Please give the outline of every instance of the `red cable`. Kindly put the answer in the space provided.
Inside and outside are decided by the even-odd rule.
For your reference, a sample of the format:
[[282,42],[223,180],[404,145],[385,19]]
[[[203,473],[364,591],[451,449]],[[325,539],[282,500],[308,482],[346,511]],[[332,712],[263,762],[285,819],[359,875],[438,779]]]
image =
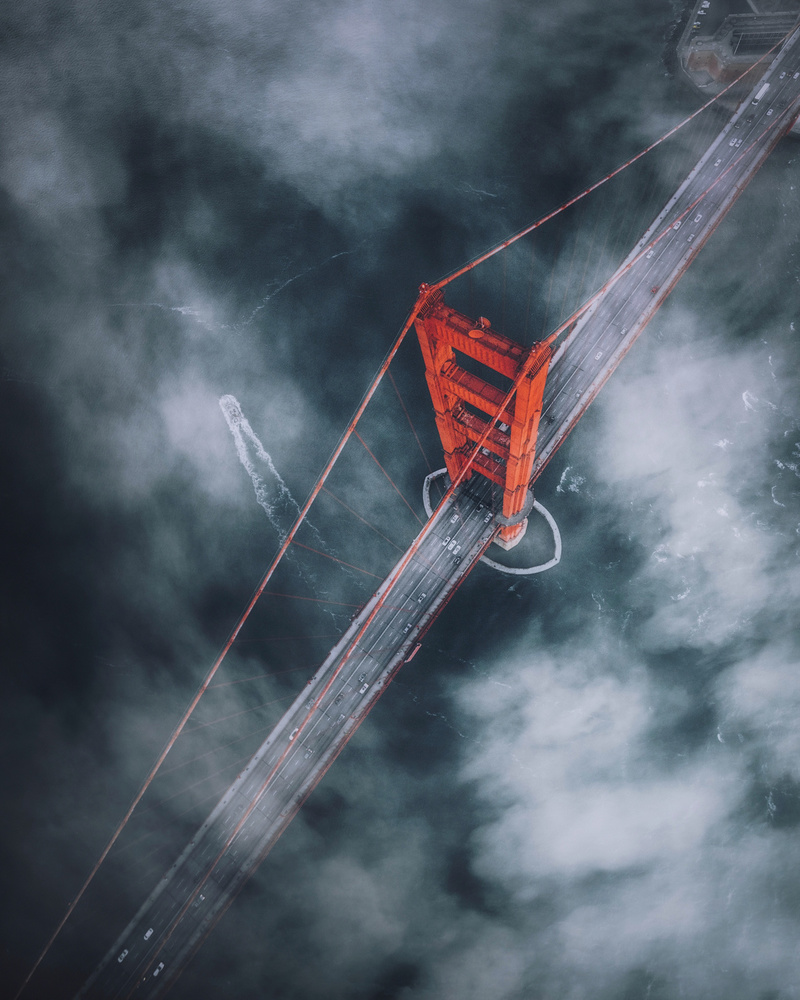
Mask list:
[[302,666],[264,673],[241,679],[224,682],[210,686],[209,690],[215,690],[229,686],[236,685],[250,681],[263,678],[279,676],[288,673],[309,669],[308,665],[304,664]]
[[295,540],[293,543],[296,546],[316,554],[347,567],[382,581],[383,577],[346,562],[332,555],[306,545]]
[[278,636],[266,637],[258,639],[244,640],[239,639],[239,645],[252,644],[258,644],[276,641],[304,641],[308,639],[321,639],[338,638],[338,633],[329,633],[325,634],[305,635]]
[[[360,515],[326,487],[323,487],[322,491],[333,499],[359,520],[400,552],[405,551],[402,547],[398,545],[380,531],[373,525]],[[387,373],[391,379],[391,373],[387,372]]]
[[412,507],[381,464],[374,454],[369,448],[359,434],[354,429],[353,434],[360,442],[370,456],[380,469],[388,481],[409,509],[420,525],[423,525],[423,523]]
[[361,604],[357,604],[310,597],[279,592],[267,591],[262,592],[268,596],[273,596],[312,602],[330,604],[346,607],[361,607]]
[[387,374],[396,394],[419,448],[428,469],[429,473],[433,471],[432,467],[423,448],[412,421],[395,381],[390,371]]
[[265,703],[261,703],[251,708],[234,713],[227,716],[217,718],[208,722],[198,724],[190,728],[184,730],[185,734],[193,733],[199,730],[240,716],[244,714],[248,714],[261,708],[276,704],[296,697],[296,693],[283,696]]
[[[171,773],[199,760],[243,741],[252,735],[263,733],[268,727],[259,727],[259,728],[241,736],[225,744],[221,745],[173,766],[161,770],[160,776]],[[141,814],[147,811],[143,809]]]
[[[364,606],[363,603],[359,604],[349,603],[302,596],[277,592],[265,591],[268,596],[274,596],[306,601],[329,604],[346,607],[355,607],[360,609]],[[390,604],[386,606],[392,608]]]

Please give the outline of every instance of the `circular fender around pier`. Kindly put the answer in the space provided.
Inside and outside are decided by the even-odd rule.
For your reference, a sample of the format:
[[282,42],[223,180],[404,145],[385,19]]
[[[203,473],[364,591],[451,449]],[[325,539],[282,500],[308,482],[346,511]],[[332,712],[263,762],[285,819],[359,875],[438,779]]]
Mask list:
[[[538,574],[552,568],[560,562],[562,550],[562,543],[560,533],[554,518],[542,504],[534,500],[533,509],[539,512],[546,520],[552,531],[554,543],[554,556],[546,562],[533,567],[521,568],[505,566],[485,556],[481,556],[481,561],[490,567],[505,574],[519,576]],[[432,516],[433,510],[430,495],[431,484],[436,479],[447,476],[446,467],[429,474],[424,480],[422,497],[424,508],[428,517]]]

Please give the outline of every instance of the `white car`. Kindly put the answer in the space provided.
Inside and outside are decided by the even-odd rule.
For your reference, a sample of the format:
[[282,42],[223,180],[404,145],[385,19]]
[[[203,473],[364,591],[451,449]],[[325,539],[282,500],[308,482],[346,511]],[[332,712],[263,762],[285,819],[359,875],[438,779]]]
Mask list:
[[117,963],[122,963],[125,958],[128,954],[128,949],[124,949],[118,957],[117,961],[119,962]]
[[157,977],[164,968],[164,964],[162,961],[154,971],[153,974],[154,977]]

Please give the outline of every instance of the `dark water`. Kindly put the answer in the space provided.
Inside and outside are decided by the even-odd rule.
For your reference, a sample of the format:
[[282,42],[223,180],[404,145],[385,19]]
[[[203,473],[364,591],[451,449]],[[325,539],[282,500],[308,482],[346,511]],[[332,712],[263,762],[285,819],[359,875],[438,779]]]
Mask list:
[[[5,497],[2,734],[5,746],[2,982],[11,996],[113,830],[278,544],[217,403],[233,394],[294,498],[302,502],[423,282],[434,280],[600,178],[694,108],[694,97],[667,74],[661,53],[681,13],[679,4],[406,4],[219,5],[127,4],[70,10],[39,2],[8,15],[3,83],[2,207],[6,250],[2,325]],[[516,582],[479,567],[175,988],[173,995],[302,998],[791,997],[797,980],[796,598],[800,437],[797,400],[798,244],[797,146],[776,151],[539,483],[537,496],[555,514],[565,542],[562,563],[546,575]],[[228,686],[208,695],[174,759],[40,971],[30,996],[71,996],[254,747],[378,581],[300,552],[276,577],[275,591],[339,603],[277,598],[259,604],[226,667]],[[718,126],[705,123],[451,292],[454,301],[526,343],[552,329],[618,262]],[[357,442],[335,470],[329,488],[381,534],[322,496],[311,518],[333,554],[380,577],[419,524]],[[383,384],[359,431],[418,514],[426,464],[390,383]],[[432,468],[442,464],[418,351],[409,340],[392,372]]]

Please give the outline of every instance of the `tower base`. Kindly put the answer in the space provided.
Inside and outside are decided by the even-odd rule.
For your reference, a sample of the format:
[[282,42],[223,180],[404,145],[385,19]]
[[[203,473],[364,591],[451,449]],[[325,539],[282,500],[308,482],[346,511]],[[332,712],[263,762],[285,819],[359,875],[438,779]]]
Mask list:
[[517,546],[522,540],[525,534],[528,524],[528,518],[526,517],[521,521],[514,525],[517,530],[511,539],[504,539],[500,533],[492,542],[501,548],[506,551],[510,550]]
[[[484,555],[480,557],[480,561],[490,567],[504,574],[516,576],[525,576],[541,573],[557,565],[560,561],[562,550],[561,536],[555,520],[543,505],[533,499],[531,508],[540,513],[546,520],[553,534],[554,548],[554,553],[549,561],[530,567],[507,567]],[[433,505],[431,497],[431,486],[436,479],[443,478],[445,490],[451,485],[447,468],[442,468],[426,476],[423,484],[422,497],[424,509],[428,517],[433,516]],[[528,521],[525,517],[523,528],[518,537],[509,545],[500,545],[506,550],[514,547],[524,536]]]

